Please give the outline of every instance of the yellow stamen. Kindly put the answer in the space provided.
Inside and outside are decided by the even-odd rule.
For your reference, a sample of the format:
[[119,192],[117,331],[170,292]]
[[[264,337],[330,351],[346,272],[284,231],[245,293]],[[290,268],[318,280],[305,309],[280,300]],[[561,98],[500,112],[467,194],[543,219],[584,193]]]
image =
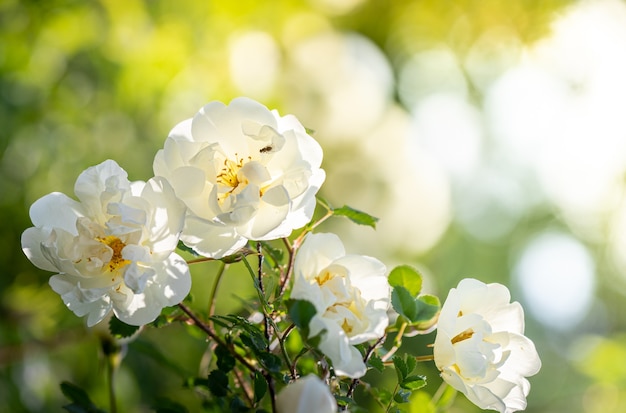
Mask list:
[[131,262],[122,258],[122,250],[127,245],[115,236],[111,235],[103,238],[97,238],[98,241],[108,246],[113,250],[113,254],[108,264],[109,270],[111,272],[118,270]]
[[238,186],[240,182],[238,178],[238,172],[241,167],[243,167],[243,159],[240,159],[237,163],[229,159],[224,159],[224,166],[221,171],[217,176],[217,182],[223,185],[228,186],[234,189]]
[[344,320],[341,327],[347,334],[349,334],[353,331],[353,327],[348,323],[346,319],[344,319]]
[[329,281],[333,278],[331,273],[328,271],[324,271],[324,272],[317,276],[315,279],[320,286],[324,285],[325,283]]
[[469,339],[473,336],[474,332],[473,330],[469,329],[468,329],[464,331],[455,336],[455,337],[451,339],[451,343],[454,344]]

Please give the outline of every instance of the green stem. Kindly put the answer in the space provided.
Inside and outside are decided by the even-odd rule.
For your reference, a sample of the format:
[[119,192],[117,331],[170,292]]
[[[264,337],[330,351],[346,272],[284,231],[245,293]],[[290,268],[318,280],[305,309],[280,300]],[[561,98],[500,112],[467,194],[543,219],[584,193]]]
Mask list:
[[186,260],[187,264],[203,263],[202,262],[216,261],[215,260],[217,259],[206,257],[202,257],[200,258],[195,259],[187,261]]
[[[216,276],[216,279],[210,294],[208,305],[208,315],[209,319],[214,314],[215,308],[215,299],[218,288],[222,277],[225,272],[226,266],[225,262],[220,261],[220,266]],[[213,322],[209,321],[211,324]]]
[[293,269],[295,257],[295,248],[289,242],[288,238],[283,238],[283,241],[288,252],[289,256],[288,262],[287,266],[286,271],[280,282],[280,286],[278,295],[281,296],[286,288],[290,280]]
[[397,383],[392,394],[389,402],[386,408],[385,412],[388,413],[390,408],[391,408],[395,396],[399,386],[399,383]]

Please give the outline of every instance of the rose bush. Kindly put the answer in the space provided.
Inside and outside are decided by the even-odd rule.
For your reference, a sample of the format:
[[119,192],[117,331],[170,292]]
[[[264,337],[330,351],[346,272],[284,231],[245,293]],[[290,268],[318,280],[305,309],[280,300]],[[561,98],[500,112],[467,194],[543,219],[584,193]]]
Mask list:
[[54,291],[60,294],[67,307],[78,316],[87,316],[87,325],[92,326],[105,318],[112,310],[118,319],[132,325],[142,325],[153,321],[164,307],[177,304],[189,293],[191,282],[188,265],[180,256],[173,252],[177,246],[186,208],[175,196],[169,184],[163,178],[154,178],[146,182],[129,182],[125,171],[114,161],[108,160],[98,165],[87,169],[78,177],[75,186],[76,201],[61,193],[51,193],[37,200],[30,208],[30,216],[34,226],[25,230],[22,236],[22,249],[31,262],[41,269],[57,272],[49,282]]
[[181,240],[199,254],[208,257],[219,258],[233,253],[245,245],[248,240],[269,240],[288,236],[292,231],[305,225],[312,217],[316,202],[315,195],[326,177],[321,167],[322,149],[293,115],[280,116],[259,103],[247,98],[237,98],[227,106],[220,102],[212,102],[206,105],[192,118],[180,123],[170,132],[163,149],[157,153],[153,166],[155,175],[165,177],[175,189],[177,195],[189,208],[184,230]]
[[385,264],[374,258],[358,255],[346,255],[343,244],[336,235],[328,233],[308,234],[296,257],[294,268],[294,281],[291,298],[309,301],[314,305],[317,312],[310,322],[310,337],[322,334],[318,347],[332,362],[336,374],[356,378],[363,376],[367,370],[361,354],[353,345],[382,337],[388,324],[387,310],[389,306],[390,288],[387,281]]
[[462,392],[476,405],[483,409],[490,409],[508,413],[525,409],[527,396],[530,390],[530,384],[525,377],[533,375],[539,371],[541,363],[533,342],[524,336],[524,316],[522,306],[516,302],[511,303],[509,290],[501,284],[486,284],[474,279],[463,279],[456,288],[451,289],[441,311],[439,318],[434,348],[434,362],[441,372],[442,378],[455,389]]

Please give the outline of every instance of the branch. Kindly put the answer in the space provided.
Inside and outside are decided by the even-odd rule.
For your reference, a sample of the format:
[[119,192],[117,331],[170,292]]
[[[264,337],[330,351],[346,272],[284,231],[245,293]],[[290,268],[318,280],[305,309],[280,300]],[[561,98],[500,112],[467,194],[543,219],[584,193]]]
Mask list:
[[256,367],[252,365],[249,361],[240,354],[232,349],[232,347],[227,345],[210,327],[199,319],[187,306],[182,303],[177,304],[181,310],[187,314],[197,327],[203,331],[212,339],[218,344],[229,350],[232,355],[242,364],[252,372],[260,371]]

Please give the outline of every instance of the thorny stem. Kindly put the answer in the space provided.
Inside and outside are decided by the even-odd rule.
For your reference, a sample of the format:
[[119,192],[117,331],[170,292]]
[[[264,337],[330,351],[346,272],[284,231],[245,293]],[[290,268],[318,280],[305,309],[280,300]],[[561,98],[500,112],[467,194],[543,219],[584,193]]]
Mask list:
[[289,355],[285,347],[284,342],[290,333],[295,327],[295,324],[291,324],[281,335],[279,332],[276,325],[272,322],[273,327],[278,339],[279,346],[281,350],[282,354],[287,366],[289,367],[290,371],[291,378],[296,381],[297,376],[297,372],[295,368],[295,364],[292,365]]
[[279,297],[283,294],[289,282],[293,270],[295,259],[295,253],[298,246],[299,245],[295,244],[291,245],[287,237],[282,239],[288,251],[289,257],[287,268],[283,278],[280,282]]
[[[261,298],[265,301],[265,291],[263,283],[263,261],[264,257],[261,251],[261,243],[257,241],[258,265],[257,272],[257,276],[258,286]],[[270,318],[266,311],[263,311],[265,328],[264,334],[267,341],[270,342],[271,331]]]
[[258,371],[256,367],[254,366],[245,358],[242,355],[235,351],[214,332],[211,327],[201,321],[187,306],[182,303],[177,304],[181,310],[186,313],[196,326],[206,333],[206,334],[218,344],[229,350],[232,355],[242,364],[252,372]]
[[[263,255],[261,252],[261,244],[260,241],[257,245],[257,250],[259,259],[256,276],[257,288],[257,292],[259,296],[259,300],[263,309],[263,319],[265,322],[265,337],[267,341],[268,350],[269,352],[269,346],[271,334],[271,324],[273,323],[268,312],[263,285]],[[270,373],[266,371],[263,371],[263,377],[267,383],[267,391],[269,394],[272,405],[272,412],[276,413],[276,392],[274,388],[274,379]],[[244,257],[243,262],[254,279],[254,272],[247,259]]]

